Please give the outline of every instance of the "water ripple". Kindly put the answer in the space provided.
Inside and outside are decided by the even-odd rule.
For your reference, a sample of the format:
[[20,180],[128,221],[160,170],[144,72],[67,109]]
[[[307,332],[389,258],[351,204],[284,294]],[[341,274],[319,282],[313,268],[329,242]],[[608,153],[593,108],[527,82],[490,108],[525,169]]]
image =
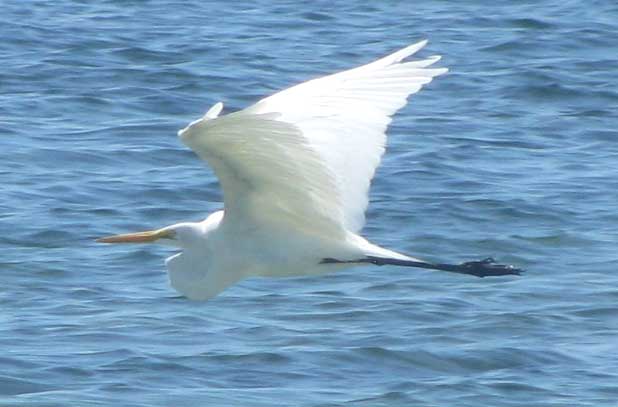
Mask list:
[[[0,234],[2,281],[0,327],[0,406],[104,405],[143,406],[195,405],[396,406],[422,405],[491,406],[614,406],[616,398],[617,258],[616,122],[615,55],[617,9],[613,1],[595,0],[583,7],[577,2],[500,3],[489,12],[484,2],[453,3],[421,1],[414,4],[352,1],[341,4],[257,1],[251,4],[188,1],[132,2],[109,0],[97,2],[57,2],[7,3],[3,5],[0,86],[1,177]],[[522,278],[481,279],[420,270],[369,267],[321,277],[244,281],[208,303],[189,302],[170,290],[161,260],[171,252],[160,248],[103,248],[92,240],[102,235],[198,219],[222,207],[219,186],[211,171],[177,140],[176,131],[220,99],[230,112],[288,85],[368,61],[422,37],[432,41],[423,55],[441,54],[451,71],[417,95],[394,119],[384,163],[375,176],[365,234],[377,243],[435,261],[454,262],[492,256],[528,269]]]

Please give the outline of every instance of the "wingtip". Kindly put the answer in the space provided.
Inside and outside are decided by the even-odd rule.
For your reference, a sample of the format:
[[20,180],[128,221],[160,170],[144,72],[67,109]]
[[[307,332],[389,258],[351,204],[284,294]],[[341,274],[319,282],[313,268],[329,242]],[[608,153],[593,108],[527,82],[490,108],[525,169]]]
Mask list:
[[416,42],[406,47],[402,50],[401,51],[401,55],[404,55],[401,59],[405,58],[414,54],[423,48],[428,44],[428,39],[423,39],[421,40]]

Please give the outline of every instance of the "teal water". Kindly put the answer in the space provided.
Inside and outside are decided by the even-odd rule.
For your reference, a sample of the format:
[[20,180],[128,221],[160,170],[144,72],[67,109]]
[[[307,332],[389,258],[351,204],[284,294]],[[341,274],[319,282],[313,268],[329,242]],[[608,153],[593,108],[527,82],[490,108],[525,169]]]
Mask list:
[[[0,251],[0,406],[559,406],[615,406],[618,399],[618,180],[618,54],[618,7],[614,1],[462,2],[301,2],[111,1],[3,2],[0,17]],[[208,303],[192,302],[179,297],[168,285],[162,259],[171,252],[159,247],[112,247],[94,244],[94,237],[200,219],[223,205],[215,177],[176,137],[176,131],[219,100],[232,112],[293,83],[370,61],[424,37],[431,41],[422,55],[440,54],[451,71],[411,98],[390,127],[389,149],[374,181],[365,235],[377,243],[435,261],[454,262],[491,256],[529,270],[524,277],[486,279],[399,268],[363,268],[316,278],[246,280]]]

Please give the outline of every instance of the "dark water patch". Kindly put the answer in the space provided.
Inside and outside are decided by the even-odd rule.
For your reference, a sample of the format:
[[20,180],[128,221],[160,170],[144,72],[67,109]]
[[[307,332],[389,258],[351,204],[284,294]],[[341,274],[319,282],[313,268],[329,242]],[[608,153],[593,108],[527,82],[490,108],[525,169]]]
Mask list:
[[254,352],[256,353],[244,354],[229,354],[203,355],[209,360],[215,362],[249,364],[260,364],[264,363],[273,364],[285,364],[289,362],[290,358],[279,353],[263,352]]
[[76,378],[87,378],[95,376],[95,373],[89,369],[71,366],[55,366],[44,370],[48,374],[56,376],[55,377],[61,376]]
[[312,21],[318,21],[316,22],[334,20],[334,17],[331,15],[326,13],[314,12],[306,12],[301,15],[303,18]]
[[48,391],[53,390],[53,387],[40,383],[2,375],[0,378],[0,395],[4,396],[28,394],[45,392]]
[[515,18],[517,19],[512,19],[508,22],[518,28],[530,29],[545,30],[553,28],[554,26],[553,24],[547,21],[544,21],[540,19],[530,18]]
[[12,357],[1,356],[0,359],[0,365],[5,369],[26,369],[33,370],[41,366],[41,365],[30,360],[24,358]]
[[612,317],[618,313],[618,306],[598,306],[594,307],[588,307],[584,309],[578,310],[573,312],[574,315],[587,318],[597,318],[602,319]]
[[169,60],[174,60],[178,58],[182,58],[182,54],[174,51],[166,51],[159,49],[155,50],[133,45],[135,46],[117,48],[110,53],[113,55],[118,56],[132,63],[145,64],[150,64],[160,62],[166,62]]

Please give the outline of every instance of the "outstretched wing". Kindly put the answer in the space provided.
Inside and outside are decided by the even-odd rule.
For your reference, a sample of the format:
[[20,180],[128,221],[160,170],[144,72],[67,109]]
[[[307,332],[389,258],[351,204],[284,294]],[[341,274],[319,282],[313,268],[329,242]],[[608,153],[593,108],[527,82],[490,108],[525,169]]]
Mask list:
[[406,62],[401,61],[423,47],[427,41],[422,41],[364,66],[309,81],[287,89],[262,100],[242,111],[214,119],[207,114],[204,118],[193,123],[179,133],[184,142],[211,164],[220,180],[224,191],[226,213],[235,216],[251,217],[255,222],[284,220],[310,231],[333,234],[360,230],[363,226],[370,182],[383,154],[386,138],[385,132],[393,114],[406,104],[407,97],[416,92],[436,76],[447,72],[445,68],[432,69],[426,68],[439,60],[437,56],[422,60]]
[[311,147],[298,128],[292,124],[277,120],[278,114],[253,114],[242,111],[211,120],[198,120],[179,132],[181,139],[213,168],[223,188],[226,219],[233,219],[248,225],[266,224],[271,225],[292,226],[297,230],[312,233],[336,235],[343,233],[341,221],[342,216],[339,195],[335,183],[335,177],[324,164],[323,160]]

